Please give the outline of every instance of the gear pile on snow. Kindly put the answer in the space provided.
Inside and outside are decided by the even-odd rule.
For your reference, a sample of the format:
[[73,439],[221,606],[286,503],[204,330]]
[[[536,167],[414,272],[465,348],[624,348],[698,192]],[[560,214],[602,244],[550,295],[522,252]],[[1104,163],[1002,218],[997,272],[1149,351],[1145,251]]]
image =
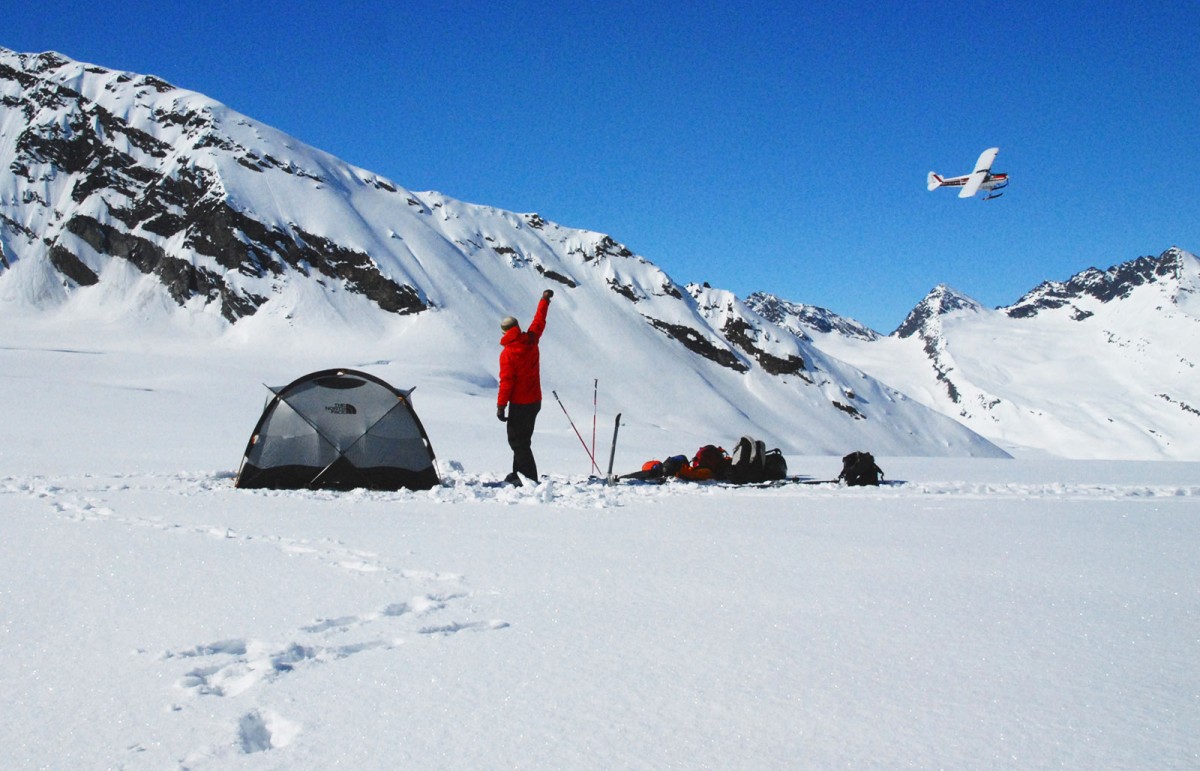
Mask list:
[[698,449],[689,462],[687,455],[680,454],[669,456],[664,460],[650,460],[643,464],[641,471],[625,475],[620,478],[640,480],[664,480],[674,478],[689,481],[718,481],[736,484],[750,484],[781,480],[787,477],[787,462],[779,449],[766,450],[764,442],[744,435],[737,443],[732,456],[721,446],[713,444],[705,445]]

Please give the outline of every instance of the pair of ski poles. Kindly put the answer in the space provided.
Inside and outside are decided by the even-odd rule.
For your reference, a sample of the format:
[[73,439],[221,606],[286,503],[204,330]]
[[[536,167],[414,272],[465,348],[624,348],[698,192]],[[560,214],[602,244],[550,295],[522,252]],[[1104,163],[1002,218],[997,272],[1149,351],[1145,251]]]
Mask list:
[[[597,476],[601,472],[595,456],[598,393],[598,379],[594,379],[593,403],[592,443],[590,448],[579,431],[562,401],[555,390],[551,392],[554,396],[588,456],[591,463],[591,468]],[[615,447],[620,424],[621,413],[618,413],[615,420],[613,438],[608,465],[606,480],[612,481],[612,468],[615,456]]]

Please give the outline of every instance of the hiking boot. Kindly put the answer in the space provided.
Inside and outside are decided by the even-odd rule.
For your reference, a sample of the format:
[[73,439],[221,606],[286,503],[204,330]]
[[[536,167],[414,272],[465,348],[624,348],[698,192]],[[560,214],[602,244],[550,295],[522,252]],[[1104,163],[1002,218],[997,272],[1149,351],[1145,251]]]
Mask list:
[[515,487],[522,487],[523,483],[520,478],[517,472],[513,472],[506,476],[504,481],[509,484]]

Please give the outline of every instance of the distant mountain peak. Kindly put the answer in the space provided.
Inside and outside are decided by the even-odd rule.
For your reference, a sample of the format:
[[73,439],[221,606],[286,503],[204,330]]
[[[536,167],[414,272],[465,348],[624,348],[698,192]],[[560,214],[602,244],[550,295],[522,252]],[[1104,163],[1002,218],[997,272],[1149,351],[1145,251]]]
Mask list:
[[879,339],[879,334],[868,327],[854,320],[842,316],[830,310],[817,306],[791,302],[768,293],[756,292],[746,298],[746,305],[772,323],[788,329],[801,338],[808,338],[809,333],[836,334],[849,338],[869,341]]
[[975,300],[945,284],[938,284],[926,296],[909,314],[901,325],[891,335],[895,337],[907,338],[920,333],[931,323],[950,313],[957,311],[981,312],[985,308]]
[[1157,257],[1145,256],[1101,270],[1093,267],[1079,273],[1064,282],[1046,280],[1015,303],[1001,310],[1014,318],[1029,318],[1043,312],[1070,307],[1073,319],[1082,320],[1092,316],[1094,311],[1081,307],[1082,304],[1105,304],[1129,297],[1137,288],[1151,284],[1173,283],[1179,288],[1190,289],[1182,283],[1197,274],[1197,258],[1181,249],[1173,246]]

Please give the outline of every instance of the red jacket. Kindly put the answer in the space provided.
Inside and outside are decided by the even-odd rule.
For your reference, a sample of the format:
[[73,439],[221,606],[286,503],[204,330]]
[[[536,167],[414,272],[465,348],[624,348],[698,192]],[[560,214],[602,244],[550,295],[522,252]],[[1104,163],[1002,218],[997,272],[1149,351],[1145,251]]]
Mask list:
[[508,329],[501,339],[502,350],[499,359],[499,377],[498,406],[504,407],[510,404],[531,404],[542,400],[540,381],[540,358],[538,344],[545,327],[549,301],[543,297],[539,303],[534,317],[527,330],[522,332],[519,326]]

